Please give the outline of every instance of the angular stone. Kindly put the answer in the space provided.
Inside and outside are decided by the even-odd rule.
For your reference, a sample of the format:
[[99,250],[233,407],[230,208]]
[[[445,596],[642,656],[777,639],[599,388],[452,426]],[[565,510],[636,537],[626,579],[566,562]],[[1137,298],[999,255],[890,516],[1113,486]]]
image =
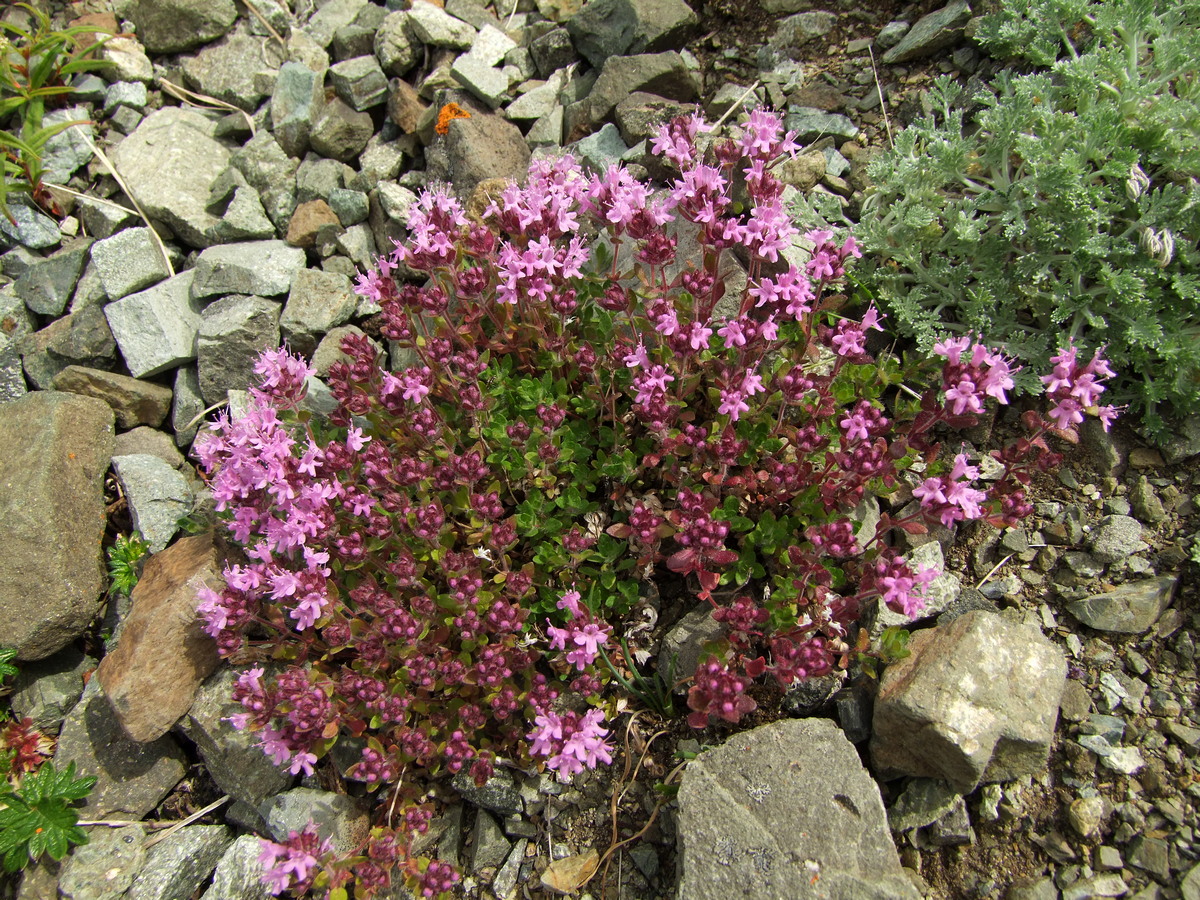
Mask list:
[[415,88],[404,80],[394,80],[388,100],[387,115],[389,120],[407,134],[411,134],[417,131],[420,122],[428,107],[421,99]]
[[206,881],[233,842],[234,837],[228,828],[220,825],[189,825],[151,847],[145,863],[136,874],[125,900],[176,900],[193,896],[197,888]]
[[298,204],[289,224],[286,239],[287,244],[295,247],[308,248],[315,245],[319,234],[323,228],[340,227],[340,221],[327,202],[321,198]]
[[939,615],[951,607],[958,598],[962,588],[960,578],[946,570],[944,556],[940,543],[932,541],[913,549],[904,555],[907,563],[915,569],[931,569],[939,573],[925,589],[923,609],[910,618],[902,613],[895,612],[881,602],[877,604],[872,618],[871,633],[875,637],[886,628],[904,626],[914,621],[923,621]]
[[702,753],[686,769],[678,794],[679,900],[723,900],[735,896],[765,900],[783,897],[798,900],[832,897],[916,900],[920,896],[905,876],[890,836],[878,789],[851,745],[831,721],[821,719],[782,720],[733,736],[722,746]]
[[332,42],[334,58],[338,60],[345,60],[360,56],[372,54],[375,34],[388,12],[386,8],[370,3],[363,7],[352,22],[337,29]]
[[1109,632],[1140,634],[1146,632],[1166,609],[1169,605],[1179,580],[1178,576],[1161,576],[1156,578],[1128,582],[1108,592],[1089,596],[1069,603],[1068,610],[1078,619],[1090,627]]
[[61,238],[57,224],[29,202],[19,196],[9,197],[8,204],[9,211],[15,223],[6,216],[0,215],[0,248],[6,249],[18,245],[33,250],[43,250],[57,245]]
[[127,366],[135,378],[158,374],[195,359],[195,342],[201,318],[201,302],[190,297],[195,270],[190,269],[147,290],[126,296],[104,307],[104,314]]
[[337,30],[353,22],[367,4],[368,0],[330,0],[319,7],[304,26],[304,31],[322,48],[329,46]]
[[184,74],[192,89],[234,105],[252,113],[261,101],[273,92],[274,68],[268,61],[265,49],[266,38],[240,33],[235,33],[205,48],[195,55],[184,59],[182,66]]
[[104,401],[113,409],[120,427],[127,429],[142,425],[158,426],[163,422],[171,403],[171,390],[163,386],[114,373],[71,364],[54,377],[53,385],[55,390],[91,397]]
[[159,54],[175,53],[200,46],[226,34],[237,18],[237,8],[233,0],[136,0],[131,4],[127,4],[122,13],[135,24],[138,37],[149,52]]
[[575,60],[576,53],[567,28],[555,28],[530,42],[529,50],[534,62],[538,76],[547,79],[553,73],[569,65]]
[[231,157],[230,161],[258,193],[265,211],[277,228],[284,229],[296,205],[296,175],[299,163],[288,156],[271,134],[264,129],[259,132]]
[[1142,526],[1137,520],[1129,516],[1119,515],[1110,515],[1101,519],[1092,532],[1089,543],[1092,554],[1103,563],[1110,564],[1124,560],[1134,554],[1146,549],[1146,544],[1141,540]]
[[873,762],[882,772],[942,778],[966,793],[982,781],[1003,781],[1038,771],[1045,766],[1067,671],[1062,651],[1048,642],[1035,627],[1012,624],[997,615],[972,611],[946,625],[916,633],[908,645],[912,655],[889,666],[883,676],[874,711],[874,734],[870,745]]
[[24,372],[38,390],[50,390],[55,376],[69,365],[76,364],[97,368],[111,368],[115,362],[116,345],[102,312],[97,306],[85,308],[56,320],[45,328],[21,339],[16,346],[22,357]]
[[594,172],[603,173],[611,166],[617,164],[629,149],[624,142],[616,125],[607,122],[600,130],[578,141],[573,145],[574,151]]
[[477,873],[484,868],[497,868],[503,863],[510,850],[510,844],[495,819],[485,811],[480,810],[477,815],[474,833],[474,841],[470,866],[472,871]]
[[261,351],[278,347],[280,338],[279,323],[280,308],[278,304],[253,296],[232,295],[218,300],[205,309],[197,339],[198,370],[200,390],[206,404],[210,405],[226,398],[229,390],[246,390],[255,380],[254,366]]
[[167,735],[145,744],[133,741],[123,732],[96,677],[89,681],[79,702],[72,710],[64,723],[55,757],[56,767],[63,768],[72,760],[76,763],[78,776],[97,776],[97,784],[81,806],[85,818],[126,817],[139,819],[157,806],[182,778],[187,768],[186,757],[174,739]]
[[457,59],[450,70],[455,80],[492,109],[498,108],[504,101],[509,84],[508,77],[500,70],[466,53]]
[[685,104],[642,91],[636,91],[621,100],[615,108],[613,116],[623,141],[630,146],[657,136],[661,125],[669,123],[673,118],[695,112],[695,105]]
[[308,147],[312,125],[324,100],[321,80],[318,74],[305,65],[295,62],[285,62],[279,71],[270,102],[271,130],[275,139],[290,157],[302,157]]
[[565,81],[563,74],[556,71],[547,81],[527,90],[505,108],[505,116],[512,120],[537,120],[559,106],[559,96]]
[[702,659],[703,648],[706,643],[719,637],[723,632],[723,626],[712,617],[712,609],[706,605],[702,605],[686,614],[664,637],[656,662],[658,674],[664,680],[674,681],[694,674]]
[[360,112],[386,101],[388,90],[387,79],[374,56],[361,56],[337,63],[329,68],[328,77],[331,85],[339,97],[352,108]]
[[195,743],[208,770],[222,791],[238,800],[256,808],[269,798],[286,789],[294,780],[286,770],[274,765],[271,760],[262,750],[254,733],[234,730],[225,719],[243,709],[232,700],[232,691],[241,671],[224,666],[216,671],[199,687],[187,717],[179,725],[181,732]]
[[288,246],[282,241],[275,240],[230,244],[210,248],[201,253],[196,262],[192,293],[193,299],[230,294],[249,294],[264,297],[279,296],[288,292],[296,273],[305,266],[305,256],[302,250]]
[[202,248],[214,243],[210,231],[220,220],[206,209],[213,185],[228,166],[230,156],[227,147],[215,139],[215,123],[199,113],[187,108],[167,107],[149,115],[133,133],[111,150],[113,162],[135,198],[149,217],[163,222],[183,241],[193,247]]
[[423,43],[435,46],[464,50],[469,49],[475,34],[475,29],[468,24],[450,15],[437,6],[425,0],[416,0],[409,10],[408,21],[413,31]]
[[404,167],[407,151],[415,152],[417,144],[412,138],[390,141],[385,141],[378,135],[373,135],[359,157],[359,173],[352,181],[350,185],[360,190],[369,190],[374,187],[381,181],[392,181],[397,177]]
[[522,813],[524,809],[524,804],[514,777],[506,770],[497,769],[482,787],[476,785],[472,777],[462,771],[452,779],[452,787],[463,798],[476,805],[504,817]]
[[471,45],[468,55],[488,66],[497,66],[501,64],[508,53],[517,48],[518,44],[496,27],[489,24],[480,28]]
[[88,843],[74,849],[63,863],[59,880],[57,895],[65,900],[122,900],[145,861],[145,831],[139,823],[118,828],[97,827],[90,830]]
[[173,468],[180,469],[184,464],[185,460],[176,447],[170,435],[163,431],[145,426],[140,426],[116,436],[114,456],[124,456],[136,454],[147,454],[156,456]]
[[413,28],[407,11],[396,11],[387,15],[381,24],[374,40],[374,52],[384,70],[388,75],[401,77],[414,67],[423,55],[422,45]]
[[459,196],[469,198],[479,182],[489,178],[509,178],[520,181],[527,173],[530,157],[530,150],[518,127],[497,115],[477,113],[468,118],[455,119],[450,122],[444,175]]
[[151,556],[131,596],[132,608],[123,626],[116,648],[104,658],[97,673],[124,732],[137,742],[151,741],[166,733],[192,706],[198,686],[215,670],[218,660],[215,643],[202,629],[196,614],[196,593],[202,585],[218,591],[224,586],[212,533],[185,537],[172,546]]
[[971,15],[971,10],[966,0],[956,0],[947,6],[922,17],[903,37],[898,43],[884,54],[882,62],[888,65],[898,64],[928,56],[953,45],[962,39],[965,26]]
[[690,7],[681,0],[589,0],[579,13],[568,19],[566,26],[576,49],[594,68],[600,68],[611,58],[634,54],[683,49],[687,39],[696,29],[700,20]]
[[68,122],[79,122],[53,136],[47,141],[42,151],[43,181],[61,184],[67,182],[75,171],[83,167],[92,159],[93,153],[90,141],[95,137],[88,109],[82,105],[70,108],[50,111],[43,118],[43,127],[50,127]]
[[154,81],[154,69],[140,42],[133,37],[114,37],[107,40],[100,52],[100,58],[108,61],[111,67],[105,73],[111,75],[114,80],[143,82],[148,84]]
[[92,242],[88,239],[80,239],[49,257],[32,262],[15,283],[15,292],[30,310],[41,315],[58,316],[65,310],[80,276]]
[[835,14],[823,11],[804,11],[787,17],[778,23],[769,38],[767,46],[788,58],[800,60],[806,51],[804,46],[826,35],[835,25],[837,18]]
[[198,430],[201,415],[205,407],[200,391],[197,369],[195,365],[186,365],[177,369],[173,385],[173,399],[171,419],[171,426],[174,433],[177,446],[184,447],[190,445]]
[[347,182],[354,174],[353,169],[343,163],[330,159],[322,159],[310,153],[296,171],[296,194],[298,202],[302,203],[315,199],[327,200],[332,190],[345,187]]
[[681,55],[673,50],[661,53],[609,58],[604,64],[599,77],[585,99],[570,108],[569,125],[573,128],[580,124],[596,125],[607,119],[620,101],[636,90],[683,102],[693,101],[700,95],[701,87],[698,73],[688,66]]
[[531,148],[550,147],[558,147],[562,144],[564,129],[564,109],[557,104],[554,109],[537,120],[530,129],[526,137],[527,143]]
[[852,140],[858,135],[858,127],[847,117],[839,114],[831,113],[812,107],[789,106],[785,121],[785,128],[797,132],[797,140],[803,143],[811,143],[826,135]]
[[129,504],[133,525],[142,535],[152,553],[162,551],[177,531],[179,519],[191,513],[195,498],[186,478],[168,463],[157,456],[146,454],[113,456],[113,466]]
[[290,831],[301,831],[311,820],[316,826],[321,840],[330,839],[335,850],[343,853],[357,846],[370,828],[366,801],[340,794],[301,787],[279,794],[262,804],[261,810],[273,838],[278,841],[286,840]]
[[325,157],[348,163],[361,152],[374,132],[374,125],[369,114],[356,111],[337,97],[325,105],[314,124],[309,140],[313,150]]
[[349,321],[356,311],[358,301],[349,278],[341,274],[305,269],[298,272],[280,320],[281,333],[294,351],[309,355],[316,347],[319,337],[337,326]]
[[330,192],[328,200],[329,205],[342,226],[346,227],[356,224],[365,220],[369,214],[369,199],[367,194],[360,191],[338,188]]
[[37,728],[45,734],[54,735],[58,733],[65,718],[82,694],[84,687],[84,676],[96,667],[97,661],[71,646],[43,660],[23,664],[14,680],[11,701],[12,710],[17,717],[30,717]]
[[103,480],[113,448],[113,412],[100,400],[55,392],[39,391],[0,405],[0,541],[6,549],[0,560],[0,617],[5,623],[5,645],[17,648],[19,659],[34,660],[50,656],[80,634],[98,611],[98,600],[105,586],[100,542],[106,525],[103,497]]
[[145,289],[170,276],[166,261],[147,227],[122,230],[108,238],[98,241],[92,248],[91,258],[109,300],[117,300],[130,294]]
[[233,898],[240,900],[270,900],[270,895],[262,879],[262,867],[258,860],[261,850],[261,841],[253,834],[243,834],[233,841],[222,857],[213,874],[212,883],[202,896],[201,900],[229,900]]

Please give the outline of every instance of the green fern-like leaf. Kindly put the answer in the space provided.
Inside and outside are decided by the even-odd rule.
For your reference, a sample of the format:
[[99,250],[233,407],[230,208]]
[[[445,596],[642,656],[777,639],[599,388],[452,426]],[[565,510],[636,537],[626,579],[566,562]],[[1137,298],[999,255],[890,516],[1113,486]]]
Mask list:
[[5,869],[11,873],[47,854],[54,860],[62,860],[71,845],[85,844],[89,840],[86,832],[78,826],[78,813],[68,803],[85,798],[96,783],[96,777],[75,778],[75,762],[71,762],[64,771],[58,772],[51,763],[46,763],[35,773],[24,778],[17,790],[0,793],[0,843],[0,851]]

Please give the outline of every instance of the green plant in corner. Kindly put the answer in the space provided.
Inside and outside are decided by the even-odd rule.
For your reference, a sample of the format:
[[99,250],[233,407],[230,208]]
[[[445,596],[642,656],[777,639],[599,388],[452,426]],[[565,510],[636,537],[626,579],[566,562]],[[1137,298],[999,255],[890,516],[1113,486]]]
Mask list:
[[53,860],[61,860],[72,846],[88,843],[88,835],[78,824],[78,812],[70,806],[71,802],[85,798],[96,782],[96,777],[75,778],[75,762],[70,762],[64,771],[58,772],[52,763],[46,762],[41,765],[36,772],[21,779],[16,789],[6,784],[0,791],[0,851],[5,871],[14,872],[48,854]]
[[148,546],[142,539],[139,533],[135,531],[128,537],[119,535],[108,552],[108,569],[113,593],[129,595],[138,581],[141,563],[148,551]]
[[63,29],[53,29],[49,16],[25,2],[13,6],[26,11],[32,23],[26,28],[12,21],[0,20],[0,126],[13,123],[7,130],[0,128],[0,209],[11,221],[12,215],[6,202],[11,191],[28,191],[37,203],[47,206],[51,201],[42,181],[43,173],[42,158],[47,142],[58,133],[82,122],[70,121],[44,126],[44,115],[48,106],[72,92],[70,79],[77,74],[109,65],[94,56],[107,38],[103,36],[84,46],[83,35],[109,34],[94,26],[74,26]]

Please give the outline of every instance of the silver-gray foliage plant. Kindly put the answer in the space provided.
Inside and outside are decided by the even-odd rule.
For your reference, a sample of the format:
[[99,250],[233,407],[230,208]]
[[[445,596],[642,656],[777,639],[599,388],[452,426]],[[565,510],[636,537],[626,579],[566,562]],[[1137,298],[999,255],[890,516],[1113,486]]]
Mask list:
[[[894,149],[873,160],[867,171],[876,186],[864,203],[860,233],[877,266],[867,280],[898,320],[927,350],[945,332],[979,332],[1040,371],[1067,334],[1088,349],[1106,344],[1114,365],[1125,377],[1122,400],[1141,412],[1151,433],[1164,434],[1164,416],[1200,411],[1200,253],[1200,84],[1194,65],[1200,57],[1200,0],[1004,0],[1002,11],[986,16],[977,36],[990,52],[1050,68],[1026,74],[1000,72],[975,116],[964,115],[957,83],[942,75],[929,91],[933,112],[896,136]],[[1038,389],[1030,375],[1020,387]]]

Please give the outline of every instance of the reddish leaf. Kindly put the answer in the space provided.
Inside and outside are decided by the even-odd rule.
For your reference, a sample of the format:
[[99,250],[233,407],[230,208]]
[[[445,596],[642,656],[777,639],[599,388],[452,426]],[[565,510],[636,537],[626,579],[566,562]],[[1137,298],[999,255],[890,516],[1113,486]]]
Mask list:
[[696,572],[701,586],[705,593],[709,593],[718,586],[720,577],[718,573],[700,570]]
[[627,523],[617,523],[610,526],[605,530],[607,534],[619,539],[626,539],[631,533],[631,529]]
[[696,569],[697,565],[697,554],[695,550],[690,548],[686,548],[671,555],[666,562],[667,567],[671,570],[685,575],[690,573]]
[[709,561],[717,565],[727,565],[737,561],[739,558],[739,554],[731,550],[714,550],[705,552],[705,558]]
[[915,535],[923,535],[928,533],[928,528],[922,523],[918,521],[908,521],[899,526],[907,533]]
[[755,659],[745,662],[744,669],[746,675],[752,678],[757,678],[765,672],[766,668],[766,662],[764,657],[761,656]]

